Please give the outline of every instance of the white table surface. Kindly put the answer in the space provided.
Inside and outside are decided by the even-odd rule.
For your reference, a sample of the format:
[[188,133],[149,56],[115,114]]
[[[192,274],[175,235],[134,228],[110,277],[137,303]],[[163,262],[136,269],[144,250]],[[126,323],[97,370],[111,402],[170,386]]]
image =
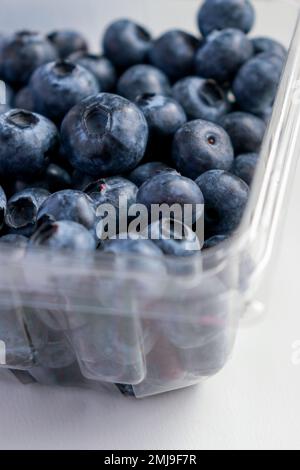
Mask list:
[[[285,229],[282,236],[281,249],[274,275],[274,279],[269,306],[264,321],[252,327],[243,326],[240,330],[233,357],[223,371],[202,386],[139,401],[114,397],[92,391],[46,387],[35,385],[22,386],[0,374],[0,449],[7,449],[234,449],[275,449],[300,448],[300,366],[292,362],[293,344],[300,339],[299,281],[300,247],[300,222],[299,218],[300,192],[300,171],[299,167],[290,201]],[[96,0],[75,1],[63,0],[1,0],[1,24],[12,28],[31,27],[46,29],[58,22],[58,26],[81,26],[93,37],[97,26],[96,19],[106,17],[108,5],[113,9],[124,3],[117,0],[104,1]],[[128,15],[141,16],[143,12],[132,8],[126,11]],[[195,8],[195,0],[185,0],[192,13]],[[172,0],[174,6],[183,0]],[[98,15],[90,14],[93,7]],[[138,5],[142,2],[129,2]]]

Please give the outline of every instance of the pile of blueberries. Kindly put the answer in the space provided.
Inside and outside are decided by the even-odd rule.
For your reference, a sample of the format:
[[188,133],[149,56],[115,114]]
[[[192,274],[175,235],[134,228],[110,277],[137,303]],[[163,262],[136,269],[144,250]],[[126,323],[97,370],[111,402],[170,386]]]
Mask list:
[[200,8],[197,19],[200,33],[197,37],[187,32],[175,29],[166,32],[156,39],[143,27],[128,19],[117,20],[108,26],[102,40],[103,56],[90,53],[85,39],[79,32],[57,31],[46,36],[25,30],[8,36],[0,36],[0,78],[6,85],[7,104],[0,108],[0,241],[25,246],[41,246],[79,251],[103,250],[114,253],[128,251],[149,254],[185,255],[188,240],[166,243],[149,240],[111,240],[100,244],[95,235],[96,211],[99,204],[109,202],[118,207],[119,196],[126,196],[132,204],[138,202],[150,208],[152,204],[205,204],[205,250],[229,237],[238,227],[245,208],[261,145],[270,116],[287,53],[281,44],[266,37],[251,38],[247,36],[255,21],[254,8],[248,0],[206,0]]

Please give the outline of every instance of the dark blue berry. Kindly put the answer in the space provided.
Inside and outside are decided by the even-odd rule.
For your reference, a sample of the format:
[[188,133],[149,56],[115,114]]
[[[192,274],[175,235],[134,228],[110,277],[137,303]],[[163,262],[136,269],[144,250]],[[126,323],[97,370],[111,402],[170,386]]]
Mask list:
[[234,154],[233,148],[229,136],[223,128],[214,123],[202,120],[196,120],[188,123],[181,127],[177,132],[174,139],[172,157],[175,166],[181,174],[190,178],[195,179],[206,171],[212,169],[229,170],[233,162]]
[[51,193],[71,188],[72,184],[72,179],[68,172],[63,168],[55,164],[51,163],[47,168],[44,176],[45,186]]
[[55,31],[48,34],[48,38],[55,48],[57,52],[59,58],[65,59],[71,54],[76,52],[80,52],[85,53],[88,49],[88,45],[86,40],[83,35],[76,31],[68,30],[58,30],[60,31]]
[[158,153],[164,161],[168,160],[171,152],[171,146],[173,138],[176,132],[187,120],[185,112],[180,104],[173,99],[162,95],[141,95],[136,101],[137,106],[139,107],[144,114],[148,124],[149,130],[149,138],[147,151],[147,155],[152,160]]
[[180,30],[172,30],[165,33],[152,43],[149,53],[150,61],[153,65],[161,70],[173,81],[179,80],[181,78],[192,74],[194,70],[194,58],[196,51],[200,45],[200,40],[190,34]]
[[44,65],[38,68],[31,77],[29,85],[32,92],[35,111],[49,118],[56,122],[60,123],[70,109],[86,97],[97,94],[99,90],[99,86],[97,81],[93,74],[86,69],[80,66],[67,61],[53,62]]
[[145,62],[147,59],[149,49],[151,42],[151,34],[143,27],[130,20],[122,19],[112,23],[107,29],[104,35],[103,44],[104,53],[118,68],[125,69],[133,65]]
[[221,235],[215,235],[207,239],[204,244],[203,247],[204,251],[206,249],[212,248],[218,245],[224,241],[228,239],[228,235],[223,235],[219,234]]
[[4,243],[13,245],[20,248],[25,248],[27,245],[29,240],[28,239],[28,238],[22,235],[16,234],[9,234],[2,236],[0,239],[0,243]]
[[44,202],[38,211],[37,220],[39,224],[45,221],[72,221],[82,225],[88,229],[93,231],[96,220],[96,216],[93,201],[89,196],[80,191],[72,190],[63,190],[50,195]]
[[215,122],[228,111],[230,106],[225,93],[221,87],[212,79],[205,79],[197,77],[187,77],[177,82],[173,88],[173,95],[178,102],[182,105],[187,115],[190,120],[197,119],[203,119]]
[[203,78],[214,79],[219,82],[223,83],[231,81],[239,69],[253,54],[253,46],[251,42],[243,32],[237,29],[223,29],[225,30],[215,32],[209,35],[205,43],[198,51],[195,58],[195,62],[196,74]]
[[236,176],[228,172],[220,170],[211,170],[202,174],[196,181],[204,196],[205,210],[205,230],[206,238],[216,235],[225,235],[233,233],[238,227],[244,213],[245,207],[248,201],[249,189],[248,185],[242,180]]
[[94,54],[82,53],[75,53],[68,57],[68,60],[81,66],[85,68],[91,72],[95,76],[98,81],[99,87],[102,92],[110,92],[114,90],[116,84],[117,78],[117,74],[114,66],[110,60],[103,56],[99,56]]
[[257,37],[252,39],[252,42],[254,49],[255,54],[265,53],[265,52],[273,54],[280,56],[284,60],[286,60],[287,55],[287,51],[285,47],[280,43],[279,42],[267,37]]
[[157,174],[166,171],[170,171],[170,169],[165,163],[159,162],[149,162],[139,166],[135,169],[128,175],[128,179],[134,183],[137,187],[140,187],[143,183]]
[[27,87],[22,88],[15,96],[14,102],[14,106],[19,109],[22,109],[33,112],[35,107],[34,104],[33,94],[31,88]]
[[233,85],[233,92],[240,108],[245,111],[256,114],[263,112],[273,104],[279,83],[282,71],[282,59],[278,56],[267,53],[263,53],[255,56],[243,65],[236,76]]
[[4,191],[2,187],[0,185],[0,229],[1,231],[4,221],[6,212],[7,204],[7,199]]
[[14,109],[0,116],[0,175],[5,177],[24,178],[32,177],[40,175],[46,167],[48,162],[48,158],[56,151],[58,143],[58,133],[54,124],[46,118],[40,115],[19,109]]
[[36,226],[37,216],[39,208],[48,197],[50,195],[48,191],[38,188],[28,188],[15,194],[8,200],[5,221],[10,230],[26,236],[31,236]]
[[226,28],[236,28],[241,30],[246,33],[250,31],[254,23],[255,17],[255,13],[252,4],[247,0],[206,0],[200,9],[198,16],[198,23],[201,33],[205,36],[216,30],[222,30]]
[[89,231],[84,227],[78,223],[66,220],[64,220],[57,222],[47,222],[41,225],[39,228],[31,238],[29,244],[30,247],[40,247],[38,246],[59,250],[68,250],[76,252],[90,252],[95,250],[96,246],[95,240]]
[[28,31],[20,31],[8,38],[1,49],[0,56],[0,73],[2,78],[14,87],[18,88],[27,84],[30,77],[36,68],[45,63],[55,60],[57,56],[56,51],[48,39],[37,33]]
[[[178,204],[183,210],[185,205],[190,205],[193,212],[193,219],[197,221],[200,217],[202,212],[203,196],[196,183],[190,179],[172,172],[162,172],[147,180],[139,189],[137,196],[137,203],[145,205],[150,215],[152,205],[159,205],[166,204],[169,208],[174,204]],[[150,223],[156,222],[155,220],[151,220]]]
[[187,226],[183,226],[180,220],[178,224],[169,219],[164,219],[157,221],[148,226],[147,230],[149,238],[167,255],[178,256],[191,256],[200,251],[201,246],[196,234]]
[[235,158],[231,171],[237,176],[247,183],[250,186],[252,182],[255,172],[259,158],[259,155],[255,153],[249,153],[243,154]]
[[133,169],[143,159],[148,139],[148,126],[144,115],[134,104],[123,98],[116,95],[103,93],[84,100],[72,109],[63,121],[61,132],[63,146],[70,162],[74,168],[98,178],[119,174]]
[[229,135],[236,155],[243,153],[251,153],[259,151],[263,140],[266,129],[266,125],[263,120],[251,114],[243,112],[234,112],[226,115],[220,120],[220,124],[226,131]]
[[147,94],[154,94],[169,95],[171,92],[170,84],[166,75],[158,69],[150,65],[137,65],[128,69],[120,78],[117,87],[118,94],[134,102],[139,96]]

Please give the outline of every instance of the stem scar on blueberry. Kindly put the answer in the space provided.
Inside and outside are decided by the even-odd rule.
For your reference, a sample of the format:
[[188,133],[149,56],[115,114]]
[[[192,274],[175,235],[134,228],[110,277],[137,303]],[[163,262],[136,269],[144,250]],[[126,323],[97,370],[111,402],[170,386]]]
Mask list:
[[111,114],[109,110],[104,107],[98,106],[87,110],[83,117],[84,123],[85,128],[87,133],[96,137],[102,138],[106,133],[110,131],[111,125]]
[[210,134],[207,138],[207,142],[211,145],[215,145],[216,144],[216,140],[215,136],[211,135]]
[[33,113],[23,110],[17,110],[10,113],[8,119],[7,119],[9,123],[13,124],[13,125],[22,129],[28,128],[32,126],[34,126],[39,122],[38,117],[33,114]]

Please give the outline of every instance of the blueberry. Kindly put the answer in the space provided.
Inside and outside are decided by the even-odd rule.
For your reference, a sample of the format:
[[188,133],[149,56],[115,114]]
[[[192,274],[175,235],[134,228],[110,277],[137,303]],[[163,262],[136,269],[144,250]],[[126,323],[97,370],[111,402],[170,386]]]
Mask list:
[[65,59],[71,54],[75,52],[86,52],[88,49],[88,45],[86,39],[78,32],[70,30],[62,30],[58,31],[55,31],[48,34],[48,38],[56,49],[58,55],[60,59]]
[[259,159],[259,155],[255,153],[245,153],[235,158],[231,171],[234,174],[240,178],[244,181],[250,186],[252,182],[256,168]]
[[63,61],[59,62],[53,62],[43,65],[37,69],[31,77],[29,85],[32,93],[34,104],[34,110],[39,113],[42,114],[56,122],[60,123],[69,110],[83,99],[98,93],[99,89],[98,82],[92,73],[79,65],[74,64],[68,61]]
[[237,102],[242,110],[255,114],[263,112],[272,105],[276,96],[277,89],[279,84],[282,70],[282,59],[278,56],[267,53],[263,53],[255,56],[243,65],[236,76],[233,85],[233,92]]
[[146,94],[137,98],[136,103],[137,105],[145,115],[149,129],[149,138],[147,152],[149,156],[160,154],[164,160],[167,160],[171,152],[171,146],[173,138],[176,132],[187,120],[185,112],[180,104],[173,99],[162,95],[151,95]]
[[137,166],[144,156],[148,138],[148,128],[146,120],[143,114],[134,104],[123,98],[116,95],[102,93],[84,100],[72,109],[64,119],[61,130],[63,147],[73,167],[96,178],[123,173],[132,169]]
[[34,110],[34,102],[32,90],[27,86],[27,87],[22,88],[16,95],[14,101],[14,106],[19,109],[22,109],[33,112]]
[[236,230],[242,218],[246,204],[248,199],[249,189],[248,185],[238,177],[228,172],[221,170],[211,170],[202,174],[196,181],[204,196],[205,210],[205,230],[206,238],[216,235],[225,235],[230,234]]
[[50,42],[44,37],[38,33],[27,31],[21,31],[16,33],[6,40],[0,52],[0,69],[2,78],[14,87],[18,88],[27,84],[31,75],[36,68],[45,63],[55,60],[57,56],[54,48]]
[[22,235],[16,234],[9,234],[2,236],[0,239],[0,243],[4,243],[13,245],[19,248],[25,248],[27,245],[29,240],[28,239],[28,238]]
[[89,195],[94,202],[97,215],[97,209],[100,205],[109,204],[115,208],[116,212],[116,217],[117,231],[118,233],[118,226],[124,227],[126,231],[128,227],[128,219],[120,221],[120,204],[125,208],[129,208],[136,203],[136,198],[138,190],[134,183],[122,177],[111,177],[106,179],[102,179],[89,184],[84,190],[85,193]]
[[258,117],[262,120],[263,120],[267,127],[268,123],[269,124],[273,111],[273,106],[270,106],[260,112],[256,113],[257,117]]
[[49,196],[49,192],[43,189],[35,188],[28,188],[14,195],[8,200],[5,220],[6,224],[11,230],[16,231],[20,234],[27,236],[31,236],[36,226],[37,217],[38,211],[42,204]]
[[0,116],[0,175],[5,177],[26,178],[36,176],[42,173],[46,166],[48,158],[56,151],[58,143],[58,133],[54,124],[46,118],[37,114],[22,110],[14,109]]
[[197,119],[203,119],[215,122],[228,111],[230,106],[225,93],[221,87],[212,79],[205,79],[197,77],[187,77],[177,82],[173,88],[173,95],[178,102],[182,105],[187,115],[190,120]]
[[[139,189],[137,196],[137,203],[144,205],[150,213],[152,204],[159,205],[166,204],[170,207],[174,204],[178,204],[183,210],[185,205],[191,205],[193,212],[193,220],[198,220],[202,212],[203,196],[196,183],[188,178],[184,177],[172,172],[163,172],[147,180]],[[155,220],[151,220],[150,223],[156,222]]]
[[0,229],[1,231],[4,222],[7,206],[7,201],[5,193],[2,187],[0,185]]
[[193,73],[194,69],[194,58],[196,51],[200,45],[200,40],[190,34],[180,30],[170,30],[154,41],[150,49],[149,54],[150,62],[156,67],[161,69],[173,82]]
[[246,33],[250,31],[254,23],[255,17],[255,13],[252,4],[247,0],[206,0],[199,10],[198,19],[198,23],[201,33],[205,36],[216,30],[222,30],[226,28],[236,28]]
[[231,81],[239,69],[253,54],[253,46],[251,42],[243,32],[237,29],[225,29],[221,31],[215,32],[208,36],[207,40],[204,44],[198,51],[195,57],[195,62],[196,74],[203,78],[214,79],[221,83]]
[[85,68],[91,72],[95,76],[98,81],[99,89],[104,92],[111,92],[115,87],[117,79],[117,76],[115,68],[111,61],[105,57],[92,54],[84,53],[76,53],[69,56],[68,60],[77,64]]
[[224,235],[220,234],[221,235],[215,235],[207,239],[204,244],[203,247],[204,251],[206,249],[212,248],[218,245],[227,239],[228,239],[228,235]]
[[64,220],[57,222],[47,222],[41,225],[39,228],[31,238],[29,244],[30,247],[36,246],[37,247],[41,246],[59,250],[64,249],[79,252],[90,252],[95,250],[96,246],[94,238],[86,228],[75,222]]
[[163,219],[155,222],[148,226],[147,230],[149,238],[167,255],[178,256],[190,256],[200,251],[200,242],[195,233],[187,226],[184,227],[185,232],[183,234],[183,228],[181,222],[177,223],[169,219]]
[[243,153],[250,153],[259,151],[263,140],[266,129],[266,124],[259,118],[251,114],[243,112],[234,112],[226,115],[220,120],[220,124],[226,131],[230,137],[236,155]]
[[137,65],[128,69],[120,78],[117,87],[118,94],[132,101],[141,95],[150,94],[156,94],[169,95],[171,92],[170,84],[166,75],[158,69],[150,65]]
[[146,29],[130,20],[122,19],[114,22],[110,25],[105,32],[103,39],[103,47],[105,55],[119,68],[125,69],[133,65],[145,62],[147,59],[149,49],[151,42],[151,35]]
[[96,204],[104,204],[109,203],[113,205],[114,207],[118,207],[119,201],[120,198],[128,201],[128,205],[136,204],[136,197],[138,189],[136,185],[130,181],[122,177],[110,177],[110,178],[98,180],[89,184],[84,188],[84,192],[90,196]]
[[143,183],[157,174],[166,171],[170,171],[169,167],[165,164],[161,162],[149,162],[144,164],[143,164],[134,169],[128,176],[128,179],[134,183],[137,187],[140,187]]
[[95,211],[92,199],[87,195],[80,191],[72,190],[63,190],[50,195],[41,206],[38,212],[37,219],[39,224],[47,220],[54,221],[70,221],[78,223],[90,230],[94,229],[95,221]]
[[212,169],[229,170],[233,162],[234,154],[232,145],[229,137],[225,130],[217,124],[202,120],[196,120],[188,123],[181,127],[176,133],[173,144],[173,160],[176,168],[185,176],[194,179],[206,171]]
[[63,168],[55,164],[51,163],[47,168],[45,174],[45,185],[50,192],[54,193],[62,190],[69,189],[72,185],[72,181],[71,177],[67,171]]
[[257,37],[252,39],[252,42],[254,49],[255,54],[258,54],[266,52],[280,56],[284,60],[286,60],[287,55],[287,51],[285,47],[280,43],[279,42],[267,37]]

